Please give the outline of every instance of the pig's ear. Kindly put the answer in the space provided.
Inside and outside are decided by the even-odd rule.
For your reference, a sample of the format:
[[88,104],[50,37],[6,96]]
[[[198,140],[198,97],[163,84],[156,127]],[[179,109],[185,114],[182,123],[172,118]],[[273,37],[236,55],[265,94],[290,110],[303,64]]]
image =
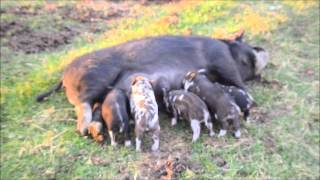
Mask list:
[[265,51],[263,48],[256,46],[252,48],[257,52],[264,51]]
[[244,42],[244,30],[241,30],[235,34],[235,41],[242,42]]

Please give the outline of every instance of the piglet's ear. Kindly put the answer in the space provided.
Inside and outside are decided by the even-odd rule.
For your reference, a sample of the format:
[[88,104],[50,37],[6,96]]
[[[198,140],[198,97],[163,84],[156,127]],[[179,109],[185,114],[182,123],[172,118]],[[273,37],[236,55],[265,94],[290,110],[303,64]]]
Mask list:
[[149,80],[149,82],[151,85],[154,90],[156,85],[156,80]]
[[191,72],[189,78],[190,76],[190,80],[192,80],[196,77],[197,73],[195,72]]
[[133,78],[131,84],[132,85],[134,85],[137,81],[137,79],[135,78]]
[[193,71],[189,71],[185,76],[185,80],[189,80],[190,81],[194,79],[196,77],[197,73],[198,72]]
[[136,76],[134,77],[133,78],[131,84],[132,85],[134,85],[137,81],[145,79],[141,76]]
[[206,75],[207,74],[207,70],[205,69],[200,69],[197,71],[198,74],[202,74]]

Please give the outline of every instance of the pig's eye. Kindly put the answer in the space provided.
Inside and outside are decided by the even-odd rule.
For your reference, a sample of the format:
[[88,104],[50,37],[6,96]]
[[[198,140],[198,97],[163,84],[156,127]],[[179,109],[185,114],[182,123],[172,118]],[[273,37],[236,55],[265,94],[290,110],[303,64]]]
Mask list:
[[249,65],[249,63],[247,58],[241,58],[241,64],[244,65]]

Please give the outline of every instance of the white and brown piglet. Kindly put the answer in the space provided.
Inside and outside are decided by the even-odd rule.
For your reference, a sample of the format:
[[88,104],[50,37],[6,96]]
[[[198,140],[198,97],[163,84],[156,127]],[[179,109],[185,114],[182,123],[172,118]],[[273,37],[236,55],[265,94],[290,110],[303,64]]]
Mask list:
[[125,142],[125,146],[130,146],[131,144],[130,136],[129,117],[129,104],[128,99],[125,92],[122,90],[115,88],[110,91],[106,96],[104,100],[101,108],[102,110],[102,117],[107,127],[107,130],[110,137],[111,143],[113,146],[117,144],[115,138],[115,132],[119,131],[120,133],[124,133]]
[[240,127],[240,110],[238,106],[234,102],[232,98],[226,93],[225,93],[220,84],[211,82],[201,70],[197,72],[188,72],[185,77],[183,81],[184,90],[192,92],[199,96],[203,100],[204,100],[208,107],[210,111],[212,117],[220,123],[222,127],[220,131],[218,136],[220,137],[225,135],[227,131],[226,131],[229,123],[233,124],[234,134],[237,139],[241,136]]
[[166,94],[165,93],[164,100],[167,109],[173,114],[173,117],[171,121],[172,126],[173,126],[177,123],[177,119],[181,118],[189,121],[193,132],[192,142],[193,142],[197,141],[200,136],[201,127],[201,123],[204,122],[206,126],[209,130],[210,132],[210,136],[214,136],[214,132],[213,129],[210,115],[208,109],[206,105],[198,96],[191,92],[187,92],[183,90],[173,90]]
[[255,104],[254,100],[251,95],[247,92],[241,89],[234,86],[228,86],[222,85],[223,90],[227,93],[233,98],[235,102],[239,107],[241,111],[242,113],[243,111],[243,115],[246,122],[250,122],[250,110]]
[[132,81],[131,85],[130,96],[130,105],[131,113],[135,121],[136,146],[136,151],[141,151],[141,145],[142,137],[145,131],[152,131],[152,138],[154,142],[152,146],[152,151],[156,151],[159,147],[160,133],[160,129],[158,111],[158,106],[155,97],[153,89],[150,81],[146,77],[140,76],[135,76]]

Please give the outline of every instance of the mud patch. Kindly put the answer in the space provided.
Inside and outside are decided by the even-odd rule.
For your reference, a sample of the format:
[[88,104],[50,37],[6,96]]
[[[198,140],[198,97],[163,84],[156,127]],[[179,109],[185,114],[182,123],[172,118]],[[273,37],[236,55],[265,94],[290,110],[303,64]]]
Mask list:
[[187,170],[197,174],[203,172],[201,165],[197,163],[193,162],[185,156],[181,158],[172,156],[170,155],[166,155],[156,161],[152,161],[150,162],[154,162],[153,167],[150,167],[149,164],[150,161],[145,162],[141,168],[145,168],[144,170],[148,169],[151,170],[149,174],[142,174],[142,177],[147,177],[157,179],[161,179],[165,180],[174,179],[178,178],[180,174]]
[[179,0],[140,0],[140,2],[144,5],[159,4],[161,5],[162,4],[176,2],[181,1]]
[[276,144],[274,136],[272,134],[268,134],[266,135],[265,136],[263,140],[264,144],[264,145],[266,152],[272,154],[276,152]]
[[128,13],[130,6],[118,8],[114,5],[109,5],[107,9],[101,10],[96,10],[90,7],[73,5],[58,6],[53,4],[48,4],[45,6],[29,6],[13,7],[0,10],[1,15],[0,38],[4,41],[0,42],[2,46],[7,46],[15,51],[21,51],[28,54],[51,50],[55,49],[63,45],[71,43],[75,36],[86,33],[99,33],[107,30],[109,20],[125,16],[131,14]]
[[[143,153],[142,157],[144,157],[139,164],[140,173],[139,177],[143,177],[147,179],[175,179],[179,177],[183,172],[187,171],[191,171],[194,173],[199,173],[203,171],[201,165],[196,163],[191,160],[191,139],[192,133],[189,127],[184,127],[185,125],[183,122],[179,121],[177,125],[179,127],[170,127],[169,117],[162,114],[161,121],[161,135],[160,148],[159,152],[150,152],[151,142],[142,144],[143,146],[147,146],[146,153]],[[190,133],[190,136],[186,135]]]
[[4,23],[4,26],[8,26],[11,28],[1,28],[2,37],[7,35],[7,31],[10,30],[10,34],[8,42],[3,45],[7,45],[15,51],[22,51],[28,54],[40,52],[54,49],[60,46],[65,44],[69,44],[73,38],[75,36],[79,34],[79,32],[75,31],[68,27],[64,26],[60,26],[59,31],[54,33],[52,32],[37,32],[31,29],[22,23],[17,21],[10,22]]
[[259,108],[253,108],[253,110],[252,108],[250,112],[251,114],[251,120],[254,122],[258,123],[262,124],[260,123],[265,123],[270,122],[272,118],[267,110]]
[[92,155],[90,158],[90,159],[89,163],[93,165],[100,166],[106,166],[112,163],[113,162],[109,159],[106,159],[101,157],[97,155]]
[[262,76],[258,77],[253,81],[247,84],[250,84],[250,86],[260,85],[267,88],[271,89],[280,90],[284,87],[284,84],[283,83],[279,81],[274,79],[275,80],[269,80],[264,77],[260,77]]
[[214,163],[219,167],[226,168],[227,169],[228,168],[228,164],[226,160],[220,156],[216,155],[213,155],[212,158]]
[[318,75],[314,68],[306,68],[306,69],[299,71],[299,75],[300,79],[305,80],[312,80],[316,79],[317,75]]

